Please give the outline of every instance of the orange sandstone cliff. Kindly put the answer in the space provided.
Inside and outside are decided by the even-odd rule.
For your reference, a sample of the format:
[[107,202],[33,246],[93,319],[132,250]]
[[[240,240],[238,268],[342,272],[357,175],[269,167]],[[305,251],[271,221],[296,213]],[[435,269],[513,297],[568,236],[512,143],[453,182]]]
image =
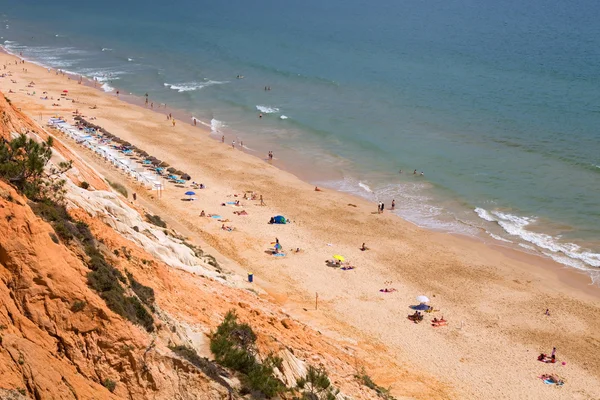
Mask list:
[[[354,376],[357,370],[357,350],[346,342],[336,340],[292,319],[273,304],[240,286],[240,278],[222,271],[214,260],[173,232],[148,223],[138,211],[108,189],[102,178],[58,142],[54,148],[57,160],[74,160],[74,168],[68,174],[66,202],[71,226],[78,223],[93,235],[93,241],[106,261],[118,271],[153,289],[152,323],[144,328],[129,321],[111,310],[104,299],[88,285],[88,277],[93,261],[80,240],[65,240],[65,233],[57,235],[57,225],[46,221],[33,211],[37,206],[0,180],[0,398],[71,399],[127,398],[134,399],[220,399],[240,396],[237,375],[210,362],[209,338],[229,310],[236,310],[239,320],[247,323],[256,331],[259,358],[275,353],[281,360],[274,373],[288,387],[295,387],[296,380],[304,375],[309,365],[326,368],[333,384],[340,390],[338,398],[378,398],[378,393],[358,382]],[[48,134],[0,97],[0,136],[7,139],[16,133],[26,133],[43,141]],[[172,351],[173,346],[186,346],[205,360],[203,366],[195,365]],[[126,295],[136,297],[131,287],[123,284]],[[77,186],[84,180],[90,184],[88,191]]]

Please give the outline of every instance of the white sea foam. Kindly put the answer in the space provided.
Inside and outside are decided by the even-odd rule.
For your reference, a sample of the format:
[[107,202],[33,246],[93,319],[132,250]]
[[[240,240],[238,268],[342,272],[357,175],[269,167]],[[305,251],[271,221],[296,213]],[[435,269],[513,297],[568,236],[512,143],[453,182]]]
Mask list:
[[114,91],[114,88],[112,87],[107,83],[103,83],[101,87],[105,92],[110,92]]
[[134,59],[132,58],[128,58],[126,59],[130,62],[134,61]]
[[287,119],[289,118],[285,115],[281,115],[279,118],[283,120]]
[[175,84],[165,83],[163,85],[173,90],[177,90],[179,92],[195,91],[210,86],[224,84],[228,83],[228,81],[220,81],[206,80],[203,82],[197,82],[179,83]]
[[218,120],[212,117],[210,125],[211,129],[211,133],[221,133],[222,128],[226,126],[223,122]]
[[102,52],[111,51],[114,49],[108,48],[102,48]]
[[495,234],[488,231],[485,232],[490,235],[490,236],[496,240],[509,243],[514,243],[513,241],[506,239],[500,236]]
[[479,217],[487,221],[492,222],[496,222],[496,220],[489,212],[484,209],[480,208],[476,208],[474,211],[478,214]]
[[280,111],[279,108],[262,105],[256,105],[256,109],[262,113],[269,114],[273,113],[277,113]]
[[362,182],[359,182],[358,185],[360,187],[366,191],[370,193],[373,193],[372,189],[366,184]]
[[576,244],[561,241],[561,237],[533,231],[527,228],[536,222],[536,218],[532,217],[518,216],[506,212],[496,211],[489,212],[481,208],[476,208],[475,212],[484,220],[497,223],[505,232],[526,242],[518,245],[524,248],[538,251],[552,258],[556,261],[566,265],[579,268],[600,267],[600,254],[595,253]]

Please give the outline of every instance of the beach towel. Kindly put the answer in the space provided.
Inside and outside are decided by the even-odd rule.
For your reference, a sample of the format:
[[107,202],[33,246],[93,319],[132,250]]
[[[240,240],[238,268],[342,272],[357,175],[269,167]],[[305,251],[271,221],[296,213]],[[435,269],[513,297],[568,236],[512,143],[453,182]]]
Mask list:
[[221,216],[217,215],[212,215],[211,218],[219,219],[222,218]]
[[237,202],[226,202],[226,204],[233,205],[237,204],[235,203]]
[[280,257],[285,257],[285,254],[283,253],[276,253],[274,254],[273,255],[273,256]]

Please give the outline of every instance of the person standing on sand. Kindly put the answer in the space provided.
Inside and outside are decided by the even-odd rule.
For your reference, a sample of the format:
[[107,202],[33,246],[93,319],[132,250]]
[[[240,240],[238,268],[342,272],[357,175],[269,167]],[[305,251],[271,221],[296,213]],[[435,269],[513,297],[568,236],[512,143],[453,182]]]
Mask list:
[[222,143],[226,142],[225,141],[225,137],[226,136],[222,135]]
[[197,124],[197,122],[196,118],[193,118],[193,125],[196,126]]
[[395,208],[395,199],[393,199],[391,205],[391,210],[394,210]]
[[382,204],[380,201],[378,204],[378,214],[382,213],[381,212],[381,208]]
[[382,201],[381,206],[381,212],[383,213],[385,209],[384,203]]
[[263,206],[266,204],[264,203],[262,193],[260,196],[260,205]]
[[233,140],[232,143],[232,148],[235,149],[235,140]]
[[172,119],[172,126],[175,127],[176,123],[175,119],[173,117]]
[[137,199],[137,194],[135,193],[133,193],[133,197],[132,195],[134,201],[138,200]]

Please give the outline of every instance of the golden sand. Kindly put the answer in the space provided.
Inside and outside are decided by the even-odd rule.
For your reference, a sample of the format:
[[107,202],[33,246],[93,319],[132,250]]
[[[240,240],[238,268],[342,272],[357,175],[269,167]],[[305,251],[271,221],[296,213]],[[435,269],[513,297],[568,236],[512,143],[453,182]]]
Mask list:
[[[151,110],[131,103],[30,63],[14,65],[16,57],[0,54],[0,67],[8,61],[12,77],[0,78],[0,91],[34,120],[45,123],[51,115],[61,114],[71,123],[75,108],[114,134],[191,175],[193,180],[206,184],[206,189],[196,191],[196,202],[183,201],[185,189],[168,183],[160,200],[154,192],[143,189],[80,146],[57,134],[59,139],[99,171],[137,191],[138,201],[145,207],[164,216],[206,246],[214,247],[225,265],[243,274],[253,271],[256,285],[264,288],[285,311],[310,324],[354,341],[365,350],[372,364],[381,367],[369,373],[384,385],[391,385],[393,394],[404,395],[403,386],[412,385],[411,393],[420,393],[414,384],[423,384],[423,398],[531,399],[600,399],[600,289],[589,285],[588,277],[550,261],[473,239],[421,229],[388,213],[377,214],[375,203],[330,190],[315,192],[311,185],[261,159],[209,138],[207,130],[179,120],[174,128],[164,115],[172,110]],[[423,323],[415,324],[406,318],[417,295],[427,295],[438,312],[427,314]],[[334,254],[341,254],[357,269],[345,271],[325,265]],[[551,372],[566,380],[562,388],[544,384],[537,376]],[[40,100],[43,91],[56,100],[65,88],[75,103],[60,100],[61,107],[53,107],[54,100]],[[557,346],[557,364],[547,364],[536,361],[541,352],[548,353]],[[265,252],[278,237],[287,255],[279,258]],[[222,221],[199,217],[201,211],[221,215],[233,232],[221,230]],[[263,195],[266,206],[240,197],[247,190]],[[268,225],[270,216],[282,214],[292,221],[287,225]],[[406,369],[424,377],[423,382],[406,382]],[[446,327],[433,328],[430,319],[443,317],[450,322]],[[441,388],[436,396],[425,389],[429,381]],[[242,207],[220,204],[240,200]],[[234,215],[234,211],[247,210],[247,216]],[[385,287],[397,289],[391,293],[379,292]],[[359,248],[364,241],[370,249],[363,252]],[[318,292],[318,310],[313,309]],[[33,80],[35,88],[26,87]]]

